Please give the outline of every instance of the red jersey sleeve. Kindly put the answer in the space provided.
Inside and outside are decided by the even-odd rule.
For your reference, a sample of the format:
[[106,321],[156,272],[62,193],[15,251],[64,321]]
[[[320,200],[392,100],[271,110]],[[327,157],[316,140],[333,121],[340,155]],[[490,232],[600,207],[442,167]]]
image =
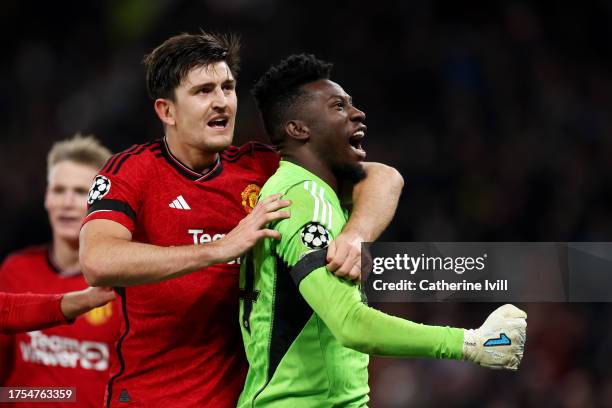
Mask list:
[[142,200],[143,176],[146,172],[146,161],[140,160],[146,155],[142,154],[149,145],[137,145],[125,151],[112,156],[95,178],[90,189],[88,197],[88,214],[84,220],[83,224],[95,219],[104,219],[117,222],[127,228],[130,232],[134,233],[136,216],[141,206]]
[[64,295],[15,294],[0,292],[0,332],[7,333],[12,333],[24,331],[38,330],[60,324],[69,323],[61,311],[61,300]]

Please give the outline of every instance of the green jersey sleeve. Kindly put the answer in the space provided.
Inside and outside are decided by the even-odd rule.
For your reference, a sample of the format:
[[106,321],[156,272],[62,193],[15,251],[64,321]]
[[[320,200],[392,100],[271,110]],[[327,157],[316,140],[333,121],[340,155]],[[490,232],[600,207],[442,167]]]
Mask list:
[[293,201],[290,207],[291,217],[280,221],[274,227],[281,235],[281,240],[276,245],[276,252],[289,266],[293,266],[307,253],[321,249],[326,249],[330,241],[339,234],[346,221],[346,216],[334,192],[325,187],[319,185],[314,181],[305,181],[291,187],[285,194],[283,198]]
[[425,357],[443,359],[461,359],[464,333],[463,329],[419,324],[387,314],[369,307],[362,303],[360,295],[354,284],[339,279],[331,274],[324,268],[318,268],[303,279],[300,284],[299,291],[307,302],[321,318],[339,342],[345,346],[370,355],[408,357]]

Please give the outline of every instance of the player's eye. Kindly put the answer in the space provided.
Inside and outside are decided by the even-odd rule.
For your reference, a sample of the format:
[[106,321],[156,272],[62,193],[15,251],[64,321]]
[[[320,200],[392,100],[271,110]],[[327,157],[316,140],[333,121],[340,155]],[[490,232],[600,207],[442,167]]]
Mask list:
[[223,87],[222,87],[224,91],[231,91],[235,89],[235,84],[233,83],[228,83],[224,84]]
[[336,101],[333,106],[335,109],[340,110],[344,109],[345,105],[346,104],[342,101]]

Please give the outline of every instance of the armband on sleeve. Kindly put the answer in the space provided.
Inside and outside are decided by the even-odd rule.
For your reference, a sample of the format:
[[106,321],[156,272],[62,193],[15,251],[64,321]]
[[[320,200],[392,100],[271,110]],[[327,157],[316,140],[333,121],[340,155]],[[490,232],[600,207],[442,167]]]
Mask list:
[[308,253],[301,258],[295,266],[291,269],[290,273],[293,280],[295,284],[299,287],[302,280],[312,272],[318,268],[325,267],[327,263],[326,259],[326,255],[327,249],[323,250],[318,250]]

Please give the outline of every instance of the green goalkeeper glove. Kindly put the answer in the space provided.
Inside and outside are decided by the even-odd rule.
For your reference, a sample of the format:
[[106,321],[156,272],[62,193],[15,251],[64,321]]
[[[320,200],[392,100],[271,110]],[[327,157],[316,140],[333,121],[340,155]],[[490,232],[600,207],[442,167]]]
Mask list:
[[526,338],[527,316],[525,312],[510,304],[506,304],[492,312],[480,328],[476,329],[466,329],[464,333],[463,355],[464,359],[488,368],[517,370],[522,359]]

